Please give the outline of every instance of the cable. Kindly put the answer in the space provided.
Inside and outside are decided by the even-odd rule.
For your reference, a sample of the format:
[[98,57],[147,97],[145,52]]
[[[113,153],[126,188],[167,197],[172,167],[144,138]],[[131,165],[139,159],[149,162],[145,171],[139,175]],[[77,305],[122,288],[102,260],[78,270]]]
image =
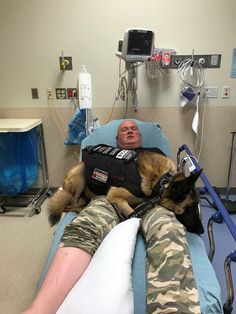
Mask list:
[[[148,61],[132,63],[132,67],[128,70],[127,69],[125,70],[121,73],[121,67],[120,69],[121,60],[119,63],[119,85],[117,93],[118,97],[119,98],[123,101],[127,101],[126,100],[128,96],[128,91],[131,91],[132,96],[135,92],[134,92],[137,88],[137,83],[135,77],[132,75],[130,75],[131,71],[133,72],[134,71],[139,67],[147,63]],[[128,83],[127,77],[126,77],[128,73],[130,79],[131,76],[131,78]]]
[[205,93],[204,95],[205,99],[203,104],[202,119],[201,127],[200,138],[200,146],[197,158],[198,163],[199,162],[201,155],[203,143],[204,131],[205,114],[206,102],[206,98],[207,100]]
[[115,96],[111,110],[110,114],[109,115],[105,120],[105,123],[103,124],[107,124],[110,120],[113,114],[115,106],[117,100],[117,96],[115,94]]
[[107,124],[110,120],[113,114],[115,106],[116,103],[119,98],[124,101],[126,99],[127,91],[127,81],[125,75],[127,71],[128,70],[121,72],[121,60],[119,60],[119,72],[118,70],[119,76],[118,85],[118,89],[115,95],[113,103],[110,114],[108,116],[105,120],[105,124]]
[[[131,91],[131,95],[132,97],[133,103],[135,103],[136,95],[137,84],[136,79],[132,74],[131,76],[129,71],[135,71],[136,68],[142,65],[148,61],[132,64],[133,66],[134,67],[129,70],[125,69],[124,71],[121,71],[121,60],[119,60],[119,75],[118,90],[117,90],[109,116],[105,119],[105,124],[109,122],[112,116],[114,111],[115,105],[118,99],[120,99],[126,103],[125,106],[125,112],[123,118],[125,118],[127,114],[128,110],[128,91]],[[131,78],[128,83],[127,77],[127,73]]]
[[127,96],[126,101],[125,112],[123,118],[124,120],[126,118],[128,110],[128,98]]
[[193,59],[187,59],[181,62],[179,65],[177,73],[178,73],[180,79],[183,86],[183,89],[186,89],[186,84],[188,86],[187,87],[191,87],[194,93],[200,92],[201,87],[202,87],[205,82],[204,71],[202,65],[197,61],[192,58]]
[[[202,87],[205,85],[205,81],[204,70],[200,62],[195,60],[194,59],[194,54],[192,54],[192,58],[187,59],[183,61],[179,64],[178,70],[178,74],[181,81],[182,89],[181,87],[182,93],[185,91],[188,93],[192,93],[194,97],[196,94],[197,96],[197,102],[200,96]],[[204,101],[201,122],[200,140],[200,144],[198,154],[197,161],[199,161],[201,155],[203,142],[204,130],[205,109],[206,105],[206,101]],[[198,135],[198,131],[196,134],[196,143],[197,143]],[[197,108],[197,112],[198,110],[198,104],[196,104]],[[198,145],[196,144],[196,150]]]
[[72,97],[71,98],[73,102],[74,107],[75,111],[78,107],[79,109],[78,99],[76,97],[76,92],[77,91],[73,90]]
[[127,79],[125,75],[122,75],[120,78],[119,83],[119,87],[117,93],[119,98],[123,101],[125,101],[127,97],[128,91],[128,84]]
[[126,78],[127,70],[123,70],[125,71],[121,72],[121,60],[119,60],[119,78],[117,94],[117,98],[119,99],[119,97],[122,101],[126,101],[125,100],[127,96],[128,83]]
[[[132,100],[133,104],[135,104],[136,97],[137,83],[135,76],[131,76],[129,71],[135,71],[135,69],[144,64],[148,62],[148,61],[133,63],[132,64],[133,67],[129,70],[125,69],[124,71],[121,71],[121,60],[119,60],[119,74],[118,89],[115,95],[113,103],[110,114],[108,116],[105,120],[105,124],[109,122],[112,116],[114,111],[115,105],[118,99],[125,101],[125,112],[123,118],[125,118],[127,114],[128,110],[128,92],[131,91]],[[128,83],[127,77],[127,73],[131,78]],[[134,110],[136,111],[138,109],[134,106]]]

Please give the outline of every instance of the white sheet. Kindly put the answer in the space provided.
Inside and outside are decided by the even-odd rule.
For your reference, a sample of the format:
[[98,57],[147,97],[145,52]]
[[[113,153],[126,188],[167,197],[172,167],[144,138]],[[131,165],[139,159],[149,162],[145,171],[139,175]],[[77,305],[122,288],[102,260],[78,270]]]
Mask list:
[[131,267],[137,234],[140,223],[138,218],[132,218],[121,223],[114,228],[106,237],[93,257],[88,267],[80,279],[71,290],[58,310],[56,314],[122,314],[134,314],[133,293],[131,274]]

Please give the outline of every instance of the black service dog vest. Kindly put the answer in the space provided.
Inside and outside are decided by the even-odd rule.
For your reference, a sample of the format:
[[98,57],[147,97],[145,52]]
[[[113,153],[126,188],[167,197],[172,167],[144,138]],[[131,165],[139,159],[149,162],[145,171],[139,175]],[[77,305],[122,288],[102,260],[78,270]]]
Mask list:
[[141,148],[129,150],[110,146],[103,144],[85,147],[82,151],[82,160],[85,165],[85,173],[86,183],[90,190],[96,194],[101,195],[105,195],[111,186],[123,187],[130,191],[134,195],[138,197],[143,197],[144,195],[141,189],[141,178],[138,171],[137,158],[139,153],[145,150],[157,152],[164,155],[162,151],[157,148]]

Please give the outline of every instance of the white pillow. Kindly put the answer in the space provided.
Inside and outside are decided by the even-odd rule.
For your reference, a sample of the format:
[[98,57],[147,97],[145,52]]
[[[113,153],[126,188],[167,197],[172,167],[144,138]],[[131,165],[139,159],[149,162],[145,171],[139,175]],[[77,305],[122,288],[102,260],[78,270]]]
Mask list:
[[138,218],[132,218],[121,223],[114,227],[101,244],[97,251],[94,255],[89,265],[80,279],[71,290],[58,310],[57,314],[114,314],[134,314],[133,290],[132,285],[131,268],[136,239],[140,223]]

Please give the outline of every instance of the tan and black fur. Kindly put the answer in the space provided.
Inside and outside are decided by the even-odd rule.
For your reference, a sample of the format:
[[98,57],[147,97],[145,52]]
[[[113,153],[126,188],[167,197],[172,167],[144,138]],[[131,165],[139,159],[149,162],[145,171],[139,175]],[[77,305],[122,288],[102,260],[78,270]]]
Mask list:
[[[143,198],[137,197],[125,188],[112,186],[109,190],[106,196],[108,200],[111,204],[116,204],[120,209],[122,213],[126,217],[134,211],[132,208],[149,197],[152,193],[155,186],[158,182],[161,176],[168,172],[175,173],[171,181],[166,187],[160,199],[159,204],[174,212],[179,216],[183,214],[186,208],[196,207],[197,202],[195,193],[193,193],[194,184],[199,176],[199,173],[187,177],[182,173],[178,173],[175,165],[172,160],[165,156],[156,152],[144,151],[138,155],[137,162],[137,168],[141,178],[141,189],[144,195]],[[81,162],[69,171],[66,176],[61,190],[59,190],[50,198],[48,203],[49,219],[51,225],[56,224],[60,219],[63,211],[70,206],[73,211],[80,211],[86,203],[94,195],[86,186],[84,171],[84,163]]]
[[[47,206],[48,211],[49,215],[49,221],[51,226],[52,226],[59,222],[59,221],[64,210],[71,210],[75,211],[80,212],[87,203],[87,198],[86,200],[85,193],[86,187],[84,173],[84,163],[80,162],[80,163],[68,171],[65,177],[62,185],[56,192],[51,198],[50,196]],[[90,199],[92,196],[90,194]]]

